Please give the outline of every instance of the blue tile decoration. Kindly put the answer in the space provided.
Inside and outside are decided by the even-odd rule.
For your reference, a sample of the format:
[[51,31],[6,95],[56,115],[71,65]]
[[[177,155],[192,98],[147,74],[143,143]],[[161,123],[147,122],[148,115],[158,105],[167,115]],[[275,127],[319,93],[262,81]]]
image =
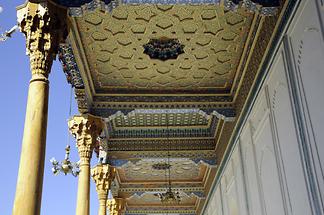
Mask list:
[[[106,0],[83,0],[85,1],[81,1],[78,3],[65,3],[65,1],[61,4],[64,6],[68,7],[69,9],[69,15],[75,17],[79,17],[83,15],[84,13],[92,11],[98,8],[109,12],[113,11],[111,10],[118,6],[118,1]],[[68,6],[68,5],[72,5],[73,6]]]
[[58,56],[59,60],[61,63],[68,82],[69,83],[75,88],[78,89],[84,89],[84,84],[74,56],[72,48],[70,44],[60,44],[58,52]]
[[206,197],[204,193],[204,191],[187,191],[185,192],[188,196],[193,195],[199,198],[205,198]]
[[57,3],[60,5],[67,7],[80,7],[85,4],[90,2],[93,0],[56,0],[56,4]]
[[120,159],[116,160],[118,159],[114,160],[109,160],[108,163],[114,167],[121,167],[129,162],[129,160],[124,160]]
[[136,191],[134,194],[140,197],[144,194],[146,193],[142,191],[143,192],[139,191]]
[[136,160],[132,160],[120,159],[110,159],[106,162],[109,164],[114,167],[119,168],[123,167],[125,165],[129,162],[134,163],[132,164],[136,164],[139,160],[140,159]]
[[197,158],[196,159],[192,159],[193,162],[197,164],[202,163],[200,162],[207,164],[211,166],[216,166],[217,164],[217,159],[215,158],[211,159]]

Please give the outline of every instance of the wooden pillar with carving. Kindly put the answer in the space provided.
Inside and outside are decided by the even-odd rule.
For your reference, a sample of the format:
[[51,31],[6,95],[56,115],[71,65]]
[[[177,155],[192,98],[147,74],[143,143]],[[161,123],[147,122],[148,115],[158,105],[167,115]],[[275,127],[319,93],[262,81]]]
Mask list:
[[48,105],[49,83],[48,79],[52,64],[58,49],[59,43],[63,41],[67,34],[67,29],[65,24],[66,10],[56,7],[47,1],[38,1],[34,3],[28,1],[17,9],[18,22],[21,32],[26,36],[26,53],[30,58],[31,78],[29,87],[22,146],[18,176],[13,210],[12,215],[40,215],[43,182],[46,136],[47,125]]
[[125,213],[126,207],[126,203],[125,199],[121,198],[115,197],[112,199],[108,199],[107,202],[107,207],[110,213],[110,215],[124,215]]
[[89,215],[90,199],[90,162],[92,155],[93,150],[96,144],[97,139],[102,131],[104,125],[102,120],[100,118],[93,116],[89,114],[85,114],[81,116],[74,116],[68,123],[70,131],[76,138],[77,146],[80,158],[80,169],[78,185],[77,203],[76,212],[77,215]]
[[99,210],[98,214],[101,215],[106,215],[106,205],[108,194],[111,184],[115,177],[115,172],[116,172],[115,168],[107,164],[103,164],[99,163],[97,166],[91,169],[91,173],[92,177],[96,184],[96,189],[98,194],[99,206]]

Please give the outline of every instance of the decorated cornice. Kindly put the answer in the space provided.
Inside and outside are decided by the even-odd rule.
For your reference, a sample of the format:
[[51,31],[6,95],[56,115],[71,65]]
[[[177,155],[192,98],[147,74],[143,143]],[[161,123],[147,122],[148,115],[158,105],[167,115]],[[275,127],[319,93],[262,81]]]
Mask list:
[[[112,152],[115,151],[129,151],[133,150],[148,151],[163,151],[168,149],[173,150],[215,150],[215,138],[203,139],[194,139],[182,138],[180,139],[174,139],[170,140],[162,139],[158,139],[154,140],[150,139],[136,139],[114,140],[109,140],[109,142],[103,144],[103,150]],[[166,144],[170,141],[170,147]]]
[[[164,113],[169,111],[170,113],[178,111],[180,113],[185,113],[186,111],[193,112],[199,112],[205,115],[213,115],[217,117],[226,121],[232,121],[236,115],[236,111],[233,105],[227,104],[228,105],[210,104],[208,105],[203,103],[199,104],[197,96],[193,97],[183,95],[183,97],[172,97],[166,96],[148,97],[144,95],[140,97],[126,96],[115,98],[102,96],[96,97],[96,101],[92,105],[91,107],[93,114],[98,115],[109,120],[124,115],[140,113]],[[202,96],[198,98],[200,102],[213,102],[217,101],[220,97],[216,96],[206,97]],[[146,102],[146,105],[136,104],[136,102]],[[111,105],[105,102],[116,102],[117,104]],[[219,102],[228,102],[232,101],[232,97],[231,99],[224,101]],[[187,102],[192,101],[192,103],[185,104],[181,102]],[[116,105],[120,102],[124,105]]]
[[[142,184],[136,183],[138,184],[120,184],[119,191],[124,192],[131,192],[129,193],[136,192],[154,192],[161,191],[166,188],[164,183],[162,184]],[[173,184],[172,182],[172,187],[173,187],[184,192],[185,192],[198,191],[196,192],[204,191],[204,185],[202,182],[190,183],[178,183],[174,182]]]
[[75,59],[71,45],[67,43],[63,43],[59,45],[59,49],[58,56],[63,68],[63,72],[65,73],[68,83],[72,85],[72,87],[73,87],[77,89],[84,89],[84,84],[79,70]]
[[162,207],[157,207],[153,209],[145,208],[127,208],[126,215],[136,215],[159,214],[166,214],[166,213],[170,214],[189,215],[196,215],[196,210],[195,212],[194,208],[190,209],[181,208],[177,207],[168,206],[166,210],[166,207],[160,206]]
[[[153,158],[147,158],[145,159],[132,160],[120,159],[112,159],[108,160],[108,163],[112,166],[118,168],[123,168],[126,164],[130,162],[134,164],[135,164],[140,161],[154,161],[158,162],[162,160],[161,159]],[[211,167],[216,167],[217,163],[217,159],[215,158],[208,158],[210,159],[204,158],[192,158],[194,159],[186,158],[172,158],[171,161],[184,161],[186,160],[194,162],[197,165],[201,163],[202,163]]]
[[63,71],[65,73],[67,81],[74,89],[75,96],[78,106],[79,112],[82,113],[87,113],[89,110],[89,105],[87,96],[85,92],[84,82],[83,81],[72,49],[71,45],[68,43],[62,43],[59,45],[58,52],[58,58],[62,65]]
[[220,0],[55,0],[58,4],[69,8],[69,15],[73,17],[79,17],[88,12],[93,11],[98,8],[104,11],[111,13],[113,9],[120,5],[130,5],[151,4],[171,5],[180,4],[185,5],[189,4],[194,5],[200,5],[204,4],[208,5],[215,4],[219,4]]
[[226,109],[212,110],[206,111],[199,109],[195,108],[191,109],[187,109],[183,108],[184,109],[137,109],[127,113],[126,114],[121,111],[119,111],[112,115],[107,118],[106,121],[111,121],[120,116],[127,118],[134,116],[137,114],[179,114],[192,113],[196,113],[200,115],[206,119],[211,119],[213,115],[217,116],[219,118],[230,121],[234,119],[231,118],[235,117],[235,111],[231,109]]
[[55,2],[59,4],[60,5],[67,7],[81,7],[81,6],[91,2],[94,0],[56,0]]
[[[207,197],[206,196],[204,190],[189,190],[185,188],[181,189],[174,187],[171,189],[174,191],[180,192],[183,195],[185,195],[189,197],[192,196],[202,199]],[[151,193],[155,194],[163,192],[167,191],[166,190],[165,188],[155,188],[155,189],[150,188],[150,189],[143,191],[132,191],[133,194],[128,198],[135,198],[133,197],[141,198],[146,193]],[[125,192],[124,189],[122,190],[119,191],[121,192]]]
[[[168,156],[168,152],[166,150],[162,151],[125,151],[121,152],[115,151],[112,152],[108,151],[107,153],[107,157],[123,160],[132,160],[130,161],[137,160],[147,158],[165,158]],[[176,151],[174,150],[169,153],[172,158],[188,158],[193,159],[197,158],[202,159],[202,158],[207,159],[215,159],[215,151],[213,150],[194,150],[196,151],[190,150],[182,150]]]
[[251,11],[252,12],[256,12],[264,16],[272,16],[276,14],[280,5],[279,2],[279,0],[224,0],[224,5],[227,10],[231,10],[234,11],[238,9],[239,7],[243,7]]
[[[110,12],[119,5],[131,5],[150,4],[173,5],[179,4],[186,5],[190,4],[193,5],[204,5],[219,4],[221,0],[55,0],[58,4],[69,8],[69,15],[72,16],[77,17],[81,16],[85,13],[90,12],[98,8],[104,11]],[[268,0],[224,0],[224,5],[226,9],[235,11],[240,7],[244,7],[253,12],[257,12],[261,15],[268,16],[274,15],[276,13],[279,6],[279,0],[272,1]]]
[[[234,119],[235,113],[232,109],[215,111],[210,114],[198,109],[139,109],[132,111],[126,115],[119,111],[105,120],[107,124],[108,131],[107,132],[107,138],[110,140],[117,139],[148,138],[167,138],[171,139],[178,138],[207,138],[205,137],[214,138],[220,127],[221,120],[226,121],[231,121]],[[170,123],[166,124],[166,120]]]

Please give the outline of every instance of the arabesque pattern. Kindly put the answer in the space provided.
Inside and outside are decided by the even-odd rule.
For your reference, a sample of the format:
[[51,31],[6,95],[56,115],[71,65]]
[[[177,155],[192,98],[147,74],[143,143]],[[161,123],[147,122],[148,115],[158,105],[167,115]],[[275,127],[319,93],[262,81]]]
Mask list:
[[[229,92],[232,86],[247,37],[253,16],[253,14],[240,10],[236,13],[230,12],[225,12],[222,8],[211,5],[198,6],[190,5],[148,5],[126,6],[122,5],[114,10],[112,14],[106,13],[88,13],[82,19],[77,17],[77,22],[81,39],[85,43],[84,47],[89,62],[90,70],[94,71],[92,77],[96,90],[104,92],[118,92],[131,89],[141,91],[159,92],[162,86],[164,91],[175,90],[185,92],[190,91],[215,92]],[[143,45],[148,43],[150,39],[165,37],[178,39],[184,46],[184,52],[175,59],[164,61],[152,59],[144,53]]]

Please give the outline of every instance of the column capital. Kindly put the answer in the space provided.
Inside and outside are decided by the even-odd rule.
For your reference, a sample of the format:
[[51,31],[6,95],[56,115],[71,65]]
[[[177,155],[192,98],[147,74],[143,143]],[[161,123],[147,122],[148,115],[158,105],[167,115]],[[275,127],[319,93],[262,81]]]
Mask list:
[[26,53],[30,58],[30,65],[33,78],[45,78],[47,79],[51,69],[52,63],[57,53],[58,47],[60,42],[64,41],[67,35],[67,30],[66,19],[67,13],[66,9],[54,5],[49,1],[27,1],[25,4],[17,8],[18,23],[21,31],[26,36]]
[[90,160],[92,156],[92,152],[96,144],[97,139],[103,130],[104,124],[101,118],[94,116],[90,114],[83,114],[85,115],[80,115],[72,117],[68,122],[68,126],[70,131],[75,138],[77,143],[76,143],[81,161],[81,166],[83,162],[84,161],[88,161]]
[[91,169],[91,175],[96,184],[96,188],[99,198],[100,199],[101,199],[101,195],[105,195],[105,200],[107,197],[108,191],[110,188],[111,182],[114,180],[116,171],[114,167],[113,167],[108,164],[98,164],[98,165]]
[[120,215],[124,214],[126,207],[126,203],[125,199],[121,198],[114,197],[113,199],[108,199],[107,202],[107,207],[110,213],[108,214],[113,215]]

